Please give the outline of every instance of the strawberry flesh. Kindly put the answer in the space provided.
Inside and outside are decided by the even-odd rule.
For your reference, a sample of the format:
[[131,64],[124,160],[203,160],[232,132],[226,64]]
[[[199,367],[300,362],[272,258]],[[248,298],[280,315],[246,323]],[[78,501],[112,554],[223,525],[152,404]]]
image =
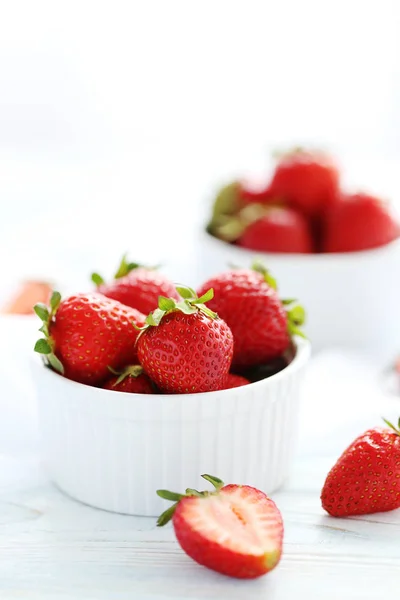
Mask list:
[[176,536],[181,547],[193,560],[206,567],[226,575],[239,578],[254,578],[269,572],[278,564],[282,554],[283,524],[281,515],[274,502],[262,492],[250,486],[227,485],[220,489],[218,493],[203,497],[183,497],[178,503],[173,518],[173,524]]

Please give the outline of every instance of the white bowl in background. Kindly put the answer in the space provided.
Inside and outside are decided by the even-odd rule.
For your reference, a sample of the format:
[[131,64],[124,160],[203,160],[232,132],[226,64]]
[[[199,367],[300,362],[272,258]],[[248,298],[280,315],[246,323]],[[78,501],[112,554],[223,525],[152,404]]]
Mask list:
[[259,258],[277,279],[281,298],[297,298],[307,310],[307,323],[305,329],[315,351],[331,347],[339,347],[377,354],[383,358],[390,359],[400,351],[400,319],[397,314],[400,303],[400,239],[377,249],[349,253],[315,254],[279,254],[254,252],[222,241],[205,232],[201,233],[198,271],[199,283],[229,268],[232,264],[243,267],[249,267],[255,258]]
[[38,403],[44,462],[51,480],[70,496],[92,506],[120,513],[156,517],[168,505],[155,494],[159,487],[182,492],[188,487],[198,488],[201,484],[200,474],[207,473],[221,477],[226,482],[250,484],[270,493],[280,487],[288,475],[296,439],[300,385],[304,368],[310,353],[310,343],[297,339],[294,359],[286,368],[271,377],[239,388],[198,394],[172,395],[143,395],[105,390],[73,382],[44,367],[40,360],[35,360],[32,366]]

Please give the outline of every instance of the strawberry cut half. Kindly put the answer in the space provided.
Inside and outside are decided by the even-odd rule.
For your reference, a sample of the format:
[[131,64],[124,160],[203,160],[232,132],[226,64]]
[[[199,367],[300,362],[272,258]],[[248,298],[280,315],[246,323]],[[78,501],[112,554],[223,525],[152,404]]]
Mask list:
[[222,480],[206,475],[202,475],[216,487],[214,492],[199,492],[190,489],[186,490],[186,495],[172,494],[163,489],[157,492],[163,498],[177,501],[175,505],[169,508],[159,519],[158,524],[163,526],[171,517],[178,542],[187,555],[200,564],[219,573],[238,578],[255,578],[267,573],[276,567],[281,558],[283,537],[283,522],[281,514],[274,502],[261,491],[251,486],[231,484],[224,486]]

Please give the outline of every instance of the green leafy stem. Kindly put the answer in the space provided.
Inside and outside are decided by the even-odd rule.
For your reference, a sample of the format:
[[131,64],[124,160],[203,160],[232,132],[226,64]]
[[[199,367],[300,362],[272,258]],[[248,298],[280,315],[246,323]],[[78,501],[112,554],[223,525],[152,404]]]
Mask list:
[[61,301],[61,294],[57,291],[53,291],[50,301],[50,306],[48,307],[42,303],[37,303],[34,307],[35,312],[42,322],[42,324],[39,330],[43,335],[45,337],[38,339],[34,347],[34,351],[42,355],[43,355],[45,362],[55,370],[61,374],[64,374],[64,367],[54,352],[54,341],[51,336],[49,331],[50,325],[56,313]]
[[184,494],[177,493],[162,489],[156,491],[157,494],[160,498],[174,502],[174,504],[161,514],[157,521],[157,526],[163,526],[171,520],[178,504],[181,499],[185,497],[206,497],[215,494],[217,494],[224,484],[222,480],[217,477],[206,474],[201,475],[201,477],[213,485],[216,490],[212,492],[208,491],[199,491],[191,488],[187,488]]

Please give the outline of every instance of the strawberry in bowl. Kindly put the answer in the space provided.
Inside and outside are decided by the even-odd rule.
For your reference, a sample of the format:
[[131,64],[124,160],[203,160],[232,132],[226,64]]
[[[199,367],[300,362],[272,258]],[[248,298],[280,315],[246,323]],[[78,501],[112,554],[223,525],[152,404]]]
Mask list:
[[36,304],[34,309],[42,322],[41,332],[43,336],[36,342],[35,351],[42,355],[49,366],[70,379],[83,383],[95,385],[103,382],[110,374],[109,369],[119,368],[137,359],[136,341],[138,336],[138,330],[133,327],[132,322],[138,327],[144,324],[145,316],[137,310],[105,297],[98,293],[78,294],[63,300],[58,292],[53,292],[49,308],[43,304]]
[[141,312],[146,315],[158,306],[158,296],[165,296],[178,300],[179,296],[173,283],[168,280],[168,278],[156,269],[142,266],[137,263],[128,261],[126,255],[124,255],[116,272],[113,281],[108,283],[97,273],[93,273],[91,277],[92,281],[96,286],[96,291],[109,298],[116,300]]
[[202,251],[198,269],[203,279],[208,280],[217,270],[223,272],[231,263],[243,268],[257,259],[262,260],[270,269],[279,274],[280,290],[287,297],[300,297],[309,310],[309,317],[305,330],[316,350],[337,346],[372,352],[378,347],[382,355],[389,358],[395,353],[400,335],[400,323],[393,323],[389,316],[394,313],[400,299],[400,280],[394,275],[400,267],[399,222],[390,203],[376,196],[362,192],[350,193],[343,188],[339,169],[334,160],[323,153],[297,149],[278,157],[270,179],[257,191],[252,191],[249,185],[239,181],[224,186],[217,194],[206,230],[201,232]]
[[[258,357],[247,345],[245,321],[239,327],[232,309],[224,318],[213,310],[213,302],[219,304],[225,292],[217,285],[198,294],[191,288],[179,286],[170,297],[159,295],[157,306],[146,316],[137,310],[99,292],[79,294],[63,299],[55,291],[49,306],[37,305],[35,310],[41,321],[41,337],[35,347],[37,360],[32,365],[37,394],[44,461],[51,479],[71,496],[90,505],[122,513],[153,516],[159,513],[163,505],[161,498],[154,496],[154,490],[197,485],[199,472],[219,470],[226,480],[243,482],[269,493],[281,486],[289,472],[295,444],[300,386],[310,351],[309,342],[301,337],[302,310],[281,300],[275,290],[275,282],[268,272],[249,272],[253,279],[254,303],[249,303],[248,328],[252,311],[275,336],[260,336]],[[231,298],[241,306],[246,301],[245,290],[237,288]],[[239,358],[247,350],[252,357],[250,362]],[[274,323],[279,314],[279,327]]]

